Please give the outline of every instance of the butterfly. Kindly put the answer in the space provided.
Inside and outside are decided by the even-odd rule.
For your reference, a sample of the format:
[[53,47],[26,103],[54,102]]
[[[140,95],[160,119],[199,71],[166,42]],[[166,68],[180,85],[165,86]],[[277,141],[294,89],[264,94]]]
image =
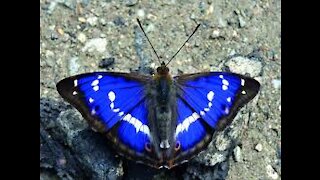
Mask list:
[[[239,109],[255,97],[260,88],[259,82],[252,78],[242,75],[229,72],[206,72],[187,74],[171,77],[167,64],[162,61],[153,77],[136,73],[106,72],[96,72],[81,74],[66,78],[57,83],[57,90],[64,99],[75,107],[95,130],[105,135],[119,154],[129,159],[157,168],[165,167],[169,169],[187,161],[195,156],[206,148],[212,139],[214,132],[222,130],[232,122]],[[142,30],[141,23],[137,20]]]

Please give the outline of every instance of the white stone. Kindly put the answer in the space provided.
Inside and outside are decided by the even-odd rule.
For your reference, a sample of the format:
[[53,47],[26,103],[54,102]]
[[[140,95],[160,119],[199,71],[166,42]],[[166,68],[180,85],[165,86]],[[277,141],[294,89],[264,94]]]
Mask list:
[[255,151],[256,150],[259,152],[263,151],[262,150],[262,144],[258,143],[255,147]]
[[256,60],[252,60],[248,58],[240,56],[239,56],[231,58],[228,62],[226,62],[225,66],[229,67],[230,71],[236,73],[240,74],[244,74],[249,73],[251,77],[258,77],[262,70],[262,64],[261,62]]
[[87,38],[85,34],[81,32],[81,33],[78,34],[77,39],[82,43],[86,43],[84,42],[88,39]]
[[107,39],[105,38],[95,38],[88,40],[84,46],[81,50],[83,51],[81,52],[87,52],[92,53],[97,52],[101,53],[105,53],[107,44]]

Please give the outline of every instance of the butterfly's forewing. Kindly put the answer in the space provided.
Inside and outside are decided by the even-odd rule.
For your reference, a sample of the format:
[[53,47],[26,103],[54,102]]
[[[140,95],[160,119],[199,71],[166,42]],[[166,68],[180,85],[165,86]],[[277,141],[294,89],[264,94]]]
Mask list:
[[100,72],[94,72],[70,77],[63,80],[58,83],[57,86],[58,91],[61,96],[75,107],[76,107],[93,128],[106,135],[112,141],[114,146],[124,155],[136,160],[153,161],[147,155],[143,156],[146,152],[145,147],[146,143],[150,143],[150,130],[148,126],[145,91],[145,84],[151,80],[150,77],[136,74]]
[[180,76],[174,78],[177,89],[178,98],[177,103],[178,107],[177,110],[178,115],[176,133],[175,132],[176,141],[180,142],[182,152],[178,154],[175,161],[186,159],[193,155],[207,146],[211,139],[212,135],[215,130],[221,130],[231,123],[239,109],[252,99],[258,93],[260,86],[259,82],[258,82],[252,78],[232,73],[220,72],[210,72],[206,73],[189,74]]

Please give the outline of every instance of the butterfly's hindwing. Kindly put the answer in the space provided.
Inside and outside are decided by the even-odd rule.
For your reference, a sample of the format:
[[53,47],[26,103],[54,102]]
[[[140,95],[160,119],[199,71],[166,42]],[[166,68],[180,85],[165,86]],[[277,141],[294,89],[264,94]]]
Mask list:
[[185,100],[178,96],[177,101],[177,125],[174,136],[176,141],[176,147],[178,149],[173,160],[173,166],[180,164],[191,158],[207,147],[211,140],[213,131],[204,121],[196,111],[191,107],[188,104]]
[[131,148],[136,150],[136,151],[141,153],[141,152],[145,151],[145,149],[146,143],[150,143],[150,140],[151,136],[149,126],[148,128],[147,111],[145,101],[142,101],[131,111],[126,114],[120,123],[118,128],[117,131],[118,137],[123,143],[127,145]]
[[206,126],[203,121],[203,120],[198,113],[193,110],[189,105],[180,98],[178,98],[177,102],[178,110],[177,115],[178,113],[177,122],[178,124],[175,131],[175,135],[176,141],[180,142],[181,150],[185,151],[193,147],[200,141],[204,138],[207,132]]

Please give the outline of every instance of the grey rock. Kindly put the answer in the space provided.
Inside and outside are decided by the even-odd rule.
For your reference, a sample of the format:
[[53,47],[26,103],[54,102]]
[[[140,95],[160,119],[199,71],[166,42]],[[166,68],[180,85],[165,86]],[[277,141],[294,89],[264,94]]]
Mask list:
[[242,28],[246,26],[246,22],[243,17],[239,15],[238,18],[239,22],[239,26]]
[[242,160],[241,152],[241,148],[238,146],[237,145],[233,152],[235,162],[236,161],[237,162],[241,162]]
[[54,170],[60,178],[67,179],[120,179],[123,175],[123,170],[120,166],[119,162],[114,157],[106,143],[105,137],[95,132],[88,128],[86,123],[80,115],[75,109],[70,109],[66,110],[66,106],[47,99],[41,99],[40,104],[40,168],[42,168],[41,172],[50,169]]
[[183,179],[189,180],[190,179],[210,180],[222,180],[226,179],[228,174],[229,168],[229,161],[224,161],[220,163],[219,163],[214,166],[209,168],[205,168],[202,166],[191,166],[187,167],[187,174],[186,172],[183,176]]
[[266,170],[267,174],[270,178],[275,180],[279,178],[279,175],[278,174],[271,165],[267,165]]
[[107,42],[106,38],[95,38],[88,40],[84,46],[81,50],[82,50],[82,52],[94,53],[97,52],[103,54],[106,50]]
[[221,134],[219,134],[215,140],[215,145],[217,149],[218,150],[220,151],[224,151],[228,149],[229,147],[230,149],[230,143],[231,143],[230,139],[229,139],[225,137]]
[[235,57],[234,57],[228,60],[225,64],[230,70],[232,72],[242,74],[246,74],[246,73],[250,74],[251,77],[255,77],[259,76],[262,70],[262,63],[259,61],[250,59],[245,57],[239,56]]
[[67,141],[66,143],[71,146],[73,138],[78,135],[78,133],[82,131],[87,128],[88,128],[88,124],[84,121],[79,112],[78,112],[74,109],[69,109],[71,110],[62,111],[59,115],[56,121],[56,125],[59,126],[60,133],[62,133],[64,138],[63,139]]
[[205,163],[205,165],[209,166],[213,166],[226,160],[226,156],[223,154],[217,153],[213,153],[215,154],[206,154],[204,158],[203,159]]

